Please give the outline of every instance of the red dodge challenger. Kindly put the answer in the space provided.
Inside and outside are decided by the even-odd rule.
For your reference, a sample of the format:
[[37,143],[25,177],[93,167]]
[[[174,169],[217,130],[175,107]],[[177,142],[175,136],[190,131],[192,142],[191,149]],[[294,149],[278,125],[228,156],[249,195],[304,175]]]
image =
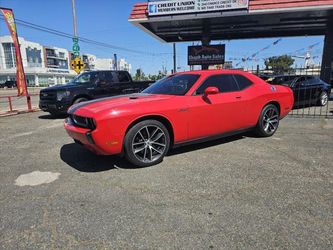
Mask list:
[[72,106],[68,111],[69,115],[65,122],[65,128],[70,136],[78,143],[97,154],[102,155],[125,155],[128,161],[138,166],[149,166],[161,162],[168,151],[172,147],[238,133],[251,129],[255,130],[258,135],[264,137],[272,136],[278,128],[279,120],[286,116],[292,109],[294,100],[292,90],[285,86],[274,86],[249,73],[231,70],[208,70],[178,73],[167,77],[150,86],[141,93],[106,98],[80,103]]

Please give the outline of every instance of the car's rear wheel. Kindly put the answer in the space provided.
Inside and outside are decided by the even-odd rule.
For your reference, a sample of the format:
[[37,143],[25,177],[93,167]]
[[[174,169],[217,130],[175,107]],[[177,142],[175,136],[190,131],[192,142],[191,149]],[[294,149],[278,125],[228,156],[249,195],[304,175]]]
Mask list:
[[169,133],[167,129],[161,122],[154,120],[146,120],[136,124],[126,133],[124,145],[125,147],[125,155],[128,161],[137,166],[144,167],[154,165],[160,163],[163,159],[169,149],[170,143],[170,137]]
[[279,117],[280,117],[278,108],[273,104],[268,104],[270,105],[265,106],[262,111],[260,115],[260,117],[256,127],[256,134],[262,137],[267,137],[271,136],[275,133],[278,128],[279,124]]
[[328,93],[325,91],[324,91],[320,94],[319,98],[318,103],[320,106],[326,106],[328,102]]

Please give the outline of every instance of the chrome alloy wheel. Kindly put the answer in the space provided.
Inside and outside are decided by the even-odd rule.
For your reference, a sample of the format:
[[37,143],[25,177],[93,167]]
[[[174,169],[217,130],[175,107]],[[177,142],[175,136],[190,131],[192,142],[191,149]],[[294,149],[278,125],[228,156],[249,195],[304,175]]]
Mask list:
[[328,94],[325,92],[324,91],[321,95],[320,100],[320,102],[322,106],[326,106],[326,105],[328,101]]
[[263,116],[263,126],[264,130],[267,134],[271,134],[275,132],[278,126],[279,122],[279,116],[276,109],[272,108],[268,108]]
[[155,161],[164,155],[167,146],[166,139],[166,135],[160,127],[154,125],[150,125],[144,127],[137,132],[134,137],[132,141],[132,150],[136,158],[141,161],[146,163],[150,163]]

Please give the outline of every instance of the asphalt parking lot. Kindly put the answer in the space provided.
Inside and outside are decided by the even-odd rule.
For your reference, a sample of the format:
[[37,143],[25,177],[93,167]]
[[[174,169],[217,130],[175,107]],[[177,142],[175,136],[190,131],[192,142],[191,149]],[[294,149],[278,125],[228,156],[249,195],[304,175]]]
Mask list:
[[[41,112],[0,118],[0,172],[0,249],[7,249],[158,249],[267,249],[271,248],[316,249],[333,249],[332,203],[333,191],[333,120],[287,118],[281,121],[280,128],[273,138],[261,139],[247,134],[175,150],[159,165],[147,168],[134,168],[117,157],[99,157],[74,144],[63,129],[63,119],[53,119]],[[49,172],[56,178],[47,179],[49,183],[33,186],[19,185],[19,177],[36,171]]]

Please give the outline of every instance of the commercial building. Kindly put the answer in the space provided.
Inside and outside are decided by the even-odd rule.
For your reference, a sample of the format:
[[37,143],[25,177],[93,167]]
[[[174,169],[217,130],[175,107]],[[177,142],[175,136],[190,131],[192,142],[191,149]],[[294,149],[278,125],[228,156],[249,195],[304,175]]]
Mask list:
[[[57,84],[62,84],[71,80],[77,75],[74,71],[70,69],[70,60],[72,57],[72,53],[66,49],[48,46],[44,46],[38,43],[28,41],[21,37],[19,37],[22,58],[28,86],[45,86]],[[15,49],[12,40],[10,36],[2,36],[0,39],[0,84],[8,80],[16,80],[16,64]],[[82,58],[86,65],[86,70],[114,70],[114,59],[106,59],[98,58],[94,55],[90,54],[83,54]],[[124,70],[131,71],[131,65],[126,62],[124,58],[118,61],[118,70]]]
[[[38,43],[27,41],[21,37],[19,39],[23,64],[25,71],[28,86],[43,86],[67,82],[74,78],[76,74],[75,72],[69,69],[69,54],[66,49],[51,47],[45,47]],[[10,36],[0,37],[0,82],[4,82],[8,80],[15,80],[16,76],[16,66],[15,49],[12,40]]]
[[[323,55],[321,66],[321,78],[328,83],[332,79],[333,57],[333,0],[324,0],[320,1],[310,0],[284,1],[260,0],[239,0],[235,1],[231,0],[222,1],[210,0],[183,0],[155,1],[153,0],[135,4],[129,18],[130,22],[141,29],[148,34],[160,41],[169,43],[201,41],[203,46],[209,46],[213,40],[226,40],[260,38],[285,37],[306,36],[325,36],[324,42]],[[202,65],[203,68],[208,68],[208,65]]]

